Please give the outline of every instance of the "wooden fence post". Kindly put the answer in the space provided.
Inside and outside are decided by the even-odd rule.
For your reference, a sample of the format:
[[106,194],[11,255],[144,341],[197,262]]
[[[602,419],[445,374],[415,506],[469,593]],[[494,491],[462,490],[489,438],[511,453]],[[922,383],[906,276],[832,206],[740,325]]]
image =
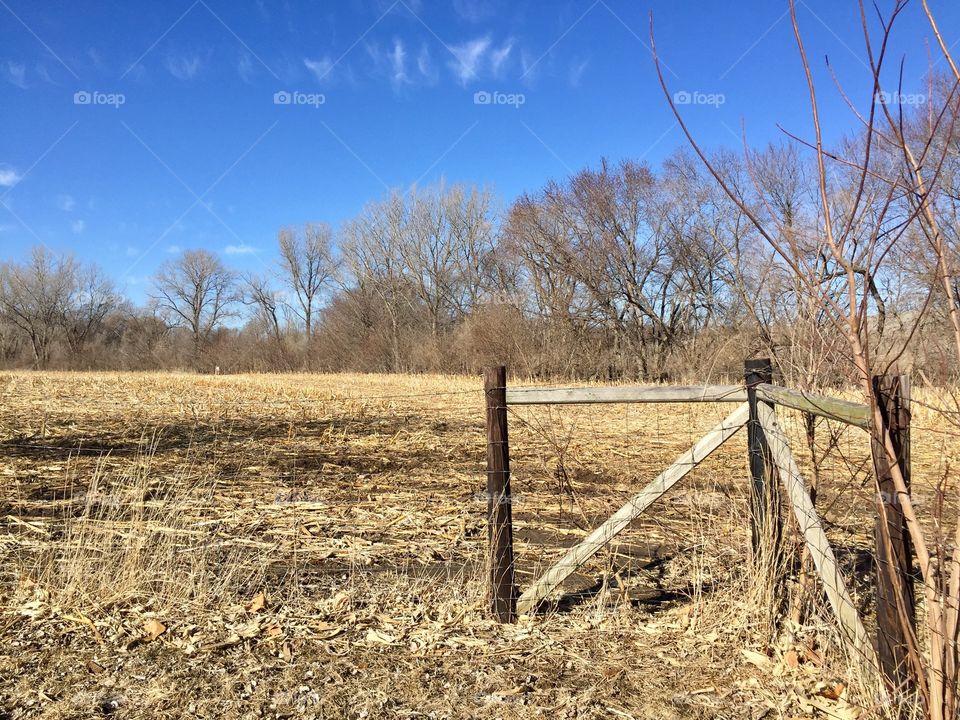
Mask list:
[[[878,654],[881,672],[894,691],[902,691],[910,686],[907,631],[901,620],[901,611],[912,626],[915,622],[915,608],[912,572],[912,548],[902,511],[902,507],[891,476],[888,456],[879,438],[873,437],[873,448],[878,482],[877,515],[875,526],[876,565],[877,638]],[[908,491],[910,487],[910,388],[909,375],[893,376],[874,376],[872,382],[881,415],[890,435]],[[885,542],[882,524],[885,516],[890,543]],[[898,593],[903,606],[898,610]]]
[[488,540],[490,560],[490,577],[491,611],[500,622],[514,622],[516,618],[516,597],[512,535],[512,497],[510,487],[510,475],[506,396],[506,368],[501,366],[487,370],[485,378],[487,447]]
[[[766,437],[759,420],[757,406],[758,402],[756,386],[762,383],[771,384],[773,374],[772,361],[768,358],[746,360],[744,364],[744,374],[750,412],[749,420],[747,425],[749,461],[752,483],[750,500],[752,549],[755,559],[759,554],[764,542],[773,542],[772,552],[779,548],[781,531],[777,484],[773,476],[773,467]],[[765,402],[772,409],[773,403]]]

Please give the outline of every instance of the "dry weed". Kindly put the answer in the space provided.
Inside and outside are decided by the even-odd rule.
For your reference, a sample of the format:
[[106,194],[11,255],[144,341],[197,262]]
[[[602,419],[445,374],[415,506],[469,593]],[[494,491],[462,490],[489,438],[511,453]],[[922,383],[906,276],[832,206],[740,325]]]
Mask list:
[[[44,373],[0,375],[0,465],[5,491],[0,498],[0,641],[0,710],[7,717],[416,717],[787,717],[814,713],[866,718],[884,713],[869,687],[860,680],[815,587],[799,620],[773,626],[770,575],[750,562],[745,439],[737,436],[576,575],[543,614],[506,627],[486,615],[483,400],[479,379],[435,376],[278,376],[198,377],[185,375]],[[706,405],[524,409],[511,414],[518,582],[525,584],[725,415],[729,407]],[[870,613],[869,569],[858,564],[870,546],[870,486],[863,484],[865,441],[847,435],[821,462],[819,499],[856,599]],[[914,468],[921,496],[955,447],[952,439],[932,433],[915,433]]]

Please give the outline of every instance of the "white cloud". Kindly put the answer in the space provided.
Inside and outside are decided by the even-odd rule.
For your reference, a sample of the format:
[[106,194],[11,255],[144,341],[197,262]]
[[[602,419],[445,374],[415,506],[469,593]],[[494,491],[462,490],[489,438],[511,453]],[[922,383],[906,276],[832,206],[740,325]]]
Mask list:
[[494,76],[499,76],[501,68],[509,56],[513,47],[513,41],[508,41],[502,48],[493,50],[492,49],[490,57],[491,67]]
[[245,82],[249,83],[255,78],[255,70],[251,58],[248,54],[244,54],[239,60],[237,66],[237,71],[241,79]]
[[175,245],[171,245],[166,248],[166,252],[170,254],[179,254],[182,250],[181,246]]
[[436,82],[438,78],[438,74],[431,58],[428,46],[424,43],[417,58],[417,67],[420,74],[431,84]]
[[257,252],[256,248],[245,243],[242,243],[238,245],[229,245],[224,249],[224,253],[228,255],[242,255],[253,254]]
[[373,64],[372,74],[377,77],[387,77],[396,91],[404,86],[420,84],[433,85],[438,81],[438,70],[430,55],[430,51],[426,44],[422,44],[415,58],[402,39],[394,38],[392,44],[385,49],[374,43],[365,45],[366,52]]
[[6,81],[22,89],[26,89],[26,68],[25,64],[6,61],[0,67],[0,73]]
[[57,195],[56,204],[59,209],[65,212],[70,212],[76,207],[76,201],[72,196],[68,194]]
[[532,57],[525,51],[521,51],[520,61],[522,73],[521,78],[528,81],[534,79],[539,72],[539,67],[538,60]]
[[480,65],[491,43],[490,38],[485,36],[467,42],[461,45],[449,48],[458,61],[451,63],[451,67],[461,83],[465,85],[469,81],[477,78]]
[[127,246],[125,253],[127,257],[132,258],[136,257],[140,255],[140,248],[132,246]]
[[0,166],[0,187],[5,187],[7,188],[12,187],[18,183],[22,178],[22,177],[17,171],[10,167]]
[[475,23],[488,18],[496,12],[496,8],[491,0],[453,0],[453,7],[456,13],[464,20]]
[[406,72],[406,53],[402,41],[395,39],[393,51],[390,53],[391,73],[391,80],[396,85],[407,83],[409,79]]
[[124,76],[139,81],[143,81],[147,76],[147,69],[142,63],[138,62],[129,66],[125,71]]
[[173,56],[171,55],[166,58],[165,64],[168,71],[174,77],[180,80],[191,80],[200,72],[203,62],[202,58],[198,55],[186,56],[187,55]]
[[84,220],[77,220],[72,223],[71,227],[74,234],[82,234],[86,228],[86,224]]
[[574,61],[570,67],[569,76],[570,85],[575,88],[579,87],[583,76],[589,64],[589,60],[585,60],[581,62]]
[[102,55],[98,49],[94,47],[89,47],[86,52],[87,57],[92,61],[95,67],[99,70],[105,69],[105,64],[103,61]]
[[53,79],[50,74],[46,66],[42,64],[38,64],[35,66],[35,70],[38,76],[45,82],[49,84],[55,84]]
[[316,60],[304,58],[304,64],[314,75],[318,81],[322,81],[328,78],[334,68],[334,64],[328,55],[324,57]]

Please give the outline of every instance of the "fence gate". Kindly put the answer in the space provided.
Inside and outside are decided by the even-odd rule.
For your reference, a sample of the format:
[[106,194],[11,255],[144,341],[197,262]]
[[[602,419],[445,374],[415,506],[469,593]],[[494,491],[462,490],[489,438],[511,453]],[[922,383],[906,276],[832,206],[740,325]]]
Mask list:
[[[505,367],[492,368],[485,375],[487,418],[487,484],[491,611],[501,622],[513,622],[519,614],[531,614],[567,578],[736,433],[746,425],[750,476],[751,537],[754,551],[781,533],[776,498],[785,497],[844,638],[868,668],[879,668],[895,687],[903,683],[905,668],[903,649],[906,643],[896,619],[897,608],[893,598],[899,592],[911,595],[908,547],[894,543],[894,558],[881,555],[879,537],[877,585],[878,650],[874,648],[853,602],[774,407],[779,405],[865,429],[869,428],[870,411],[866,405],[773,385],[770,360],[747,360],[743,385],[563,387],[508,387]],[[734,409],[658,475],[519,594],[515,585],[508,423],[508,406],[616,403],[699,403],[733,403]],[[894,429],[904,457],[908,457],[908,381],[899,377],[893,385],[881,379]],[[902,523],[892,494],[883,493],[885,478],[880,476],[879,517],[887,519],[898,540]],[[887,569],[892,563],[903,571],[895,574]]]

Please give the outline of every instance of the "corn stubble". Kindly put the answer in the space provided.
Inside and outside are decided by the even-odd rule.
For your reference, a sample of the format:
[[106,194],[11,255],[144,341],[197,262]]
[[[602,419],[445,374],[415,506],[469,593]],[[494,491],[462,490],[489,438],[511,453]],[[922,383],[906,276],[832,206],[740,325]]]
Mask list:
[[[11,718],[126,717],[696,717],[789,716],[882,717],[889,712],[846,654],[821,593],[798,560],[787,563],[789,609],[775,603],[766,571],[750,561],[745,439],[739,434],[578,573],[538,616],[499,626],[487,615],[483,400],[479,377],[346,375],[197,377],[188,374],[0,374],[0,556],[0,712]],[[517,580],[523,587],[727,413],[728,406],[524,408],[510,415]],[[825,431],[818,500],[856,600],[871,625],[872,585],[857,559],[870,550],[872,521],[864,435],[837,440]],[[951,436],[914,432],[914,479],[917,496],[933,495]],[[783,420],[804,470],[804,422]]]

